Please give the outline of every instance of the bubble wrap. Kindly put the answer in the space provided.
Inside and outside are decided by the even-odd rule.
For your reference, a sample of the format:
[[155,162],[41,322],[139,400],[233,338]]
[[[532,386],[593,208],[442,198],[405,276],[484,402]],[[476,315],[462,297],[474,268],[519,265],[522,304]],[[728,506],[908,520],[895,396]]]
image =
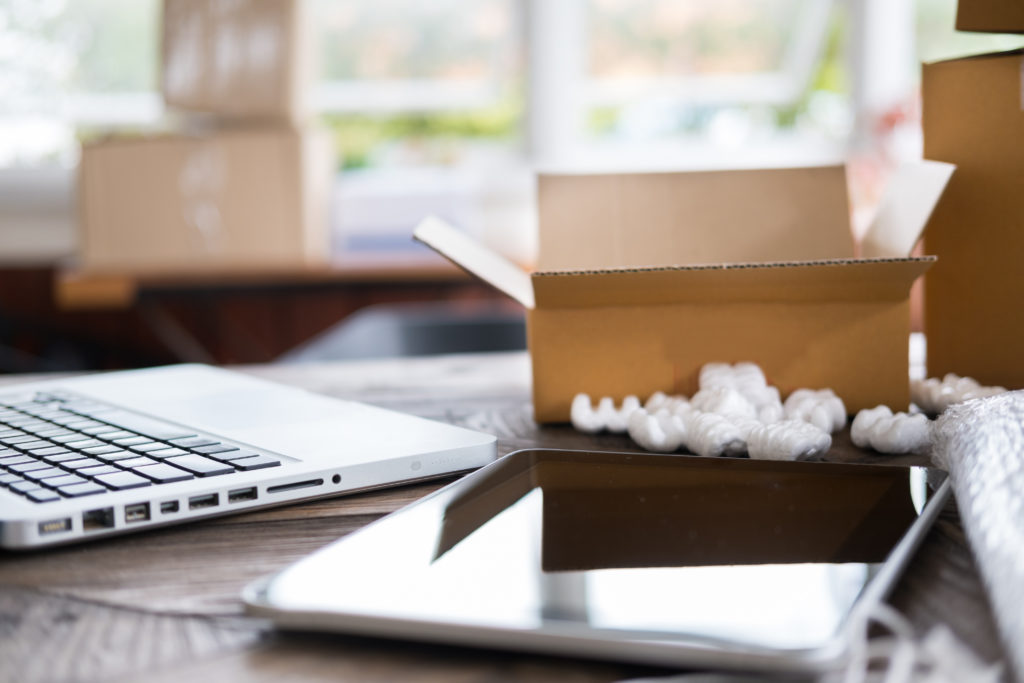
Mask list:
[[949,471],[965,530],[985,583],[1005,647],[1020,680],[1024,678],[1024,390],[972,401],[949,407],[936,423],[933,456],[937,463]]

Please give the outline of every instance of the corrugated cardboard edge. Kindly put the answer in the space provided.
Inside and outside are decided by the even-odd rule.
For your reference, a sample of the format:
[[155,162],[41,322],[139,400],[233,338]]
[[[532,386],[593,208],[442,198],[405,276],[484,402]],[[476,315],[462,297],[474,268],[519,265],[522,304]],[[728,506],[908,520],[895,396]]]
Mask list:
[[838,266],[865,263],[877,263],[928,262],[937,260],[935,256],[909,257],[896,257],[850,258],[804,261],[789,261],[686,265],[597,269],[574,269],[539,271],[533,274],[534,277],[589,275],[608,273],[630,273],[676,271],[759,269],[766,269],[796,267]]

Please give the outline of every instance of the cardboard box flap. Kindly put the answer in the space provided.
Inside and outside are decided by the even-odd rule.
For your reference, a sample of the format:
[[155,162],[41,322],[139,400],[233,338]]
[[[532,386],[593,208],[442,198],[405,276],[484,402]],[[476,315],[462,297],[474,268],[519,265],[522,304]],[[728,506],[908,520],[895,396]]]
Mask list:
[[461,231],[456,229],[437,217],[431,216],[420,222],[414,230],[413,237],[431,248],[455,264],[501,291],[529,309],[534,308],[534,295],[529,273],[501,255],[485,247]]
[[899,168],[888,184],[880,207],[862,243],[862,256],[870,258],[882,257],[893,258],[908,256],[920,238],[925,226],[956,167],[952,164],[932,161],[925,161],[920,163],[906,164]]
[[547,174],[538,177],[539,266],[542,271],[575,268],[601,269],[622,267],[821,260],[853,257],[844,166],[723,171],[571,175]]
[[825,261],[758,264],[732,264],[712,266],[688,266],[636,269],[611,269],[596,271],[535,272],[532,277],[537,308],[573,308],[690,303],[712,304],[735,302],[780,302],[905,300],[912,283],[934,263],[935,257],[881,259],[841,259]]

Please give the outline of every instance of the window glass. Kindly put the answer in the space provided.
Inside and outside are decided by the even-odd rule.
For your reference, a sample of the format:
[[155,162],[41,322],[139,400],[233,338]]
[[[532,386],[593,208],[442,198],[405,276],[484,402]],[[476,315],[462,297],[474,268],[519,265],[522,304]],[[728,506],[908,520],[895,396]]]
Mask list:
[[797,134],[815,144],[839,144],[850,131],[850,109],[844,49],[847,37],[845,15],[830,3],[817,0],[693,0],[683,3],[666,0],[589,0],[589,37],[588,132],[596,142],[641,142],[670,138],[682,143],[688,139],[699,144],[706,155],[755,143],[769,143],[781,135]]
[[0,5],[0,167],[46,165],[57,163],[72,165],[75,159],[75,124],[119,123],[124,126],[151,119],[160,111],[155,93],[157,0],[5,0]]
[[515,155],[522,110],[520,40],[515,0],[436,0],[426,3],[413,0],[383,0],[362,3],[315,0],[314,22],[320,29],[321,81],[316,102],[336,136],[345,168],[463,164],[484,157]]

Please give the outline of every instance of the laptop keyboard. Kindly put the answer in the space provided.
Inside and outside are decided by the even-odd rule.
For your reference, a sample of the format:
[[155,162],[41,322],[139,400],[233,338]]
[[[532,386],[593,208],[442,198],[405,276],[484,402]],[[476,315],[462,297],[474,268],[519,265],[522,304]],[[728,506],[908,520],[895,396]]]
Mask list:
[[183,481],[199,477],[211,477],[281,465],[280,459],[224,443],[207,435],[66,392],[55,391],[26,396],[0,398],[0,486],[38,503]]

